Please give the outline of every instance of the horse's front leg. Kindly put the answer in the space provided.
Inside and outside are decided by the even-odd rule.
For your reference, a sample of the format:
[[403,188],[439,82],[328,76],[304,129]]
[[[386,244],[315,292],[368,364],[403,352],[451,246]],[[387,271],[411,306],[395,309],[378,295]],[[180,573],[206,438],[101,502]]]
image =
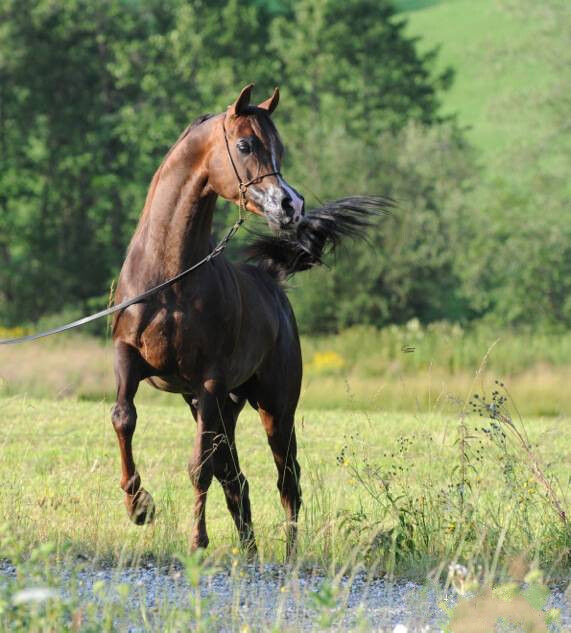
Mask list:
[[115,362],[115,371],[117,386],[117,400],[112,412],[112,422],[118,438],[121,460],[122,475],[120,484],[125,493],[125,503],[128,514],[132,521],[138,525],[142,525],[153,520],[155,511],[154,503],[151,496],[141,485],[141,478],[136,469],[132,452],[132,439],[136,426],[137,413],[134,404],[134,398],[141,378],[140,365],[141,361],[136,350],[124,343],[118,343],[116,347]]
[[199,396],[196,408],[197,431],[193,454],[190,460],[188,468],[189,475],[195,491],[194,514],[194,524],[191,539],[191,549],[206,548],[209,542],[206,526],[206,518],[205,509],[208,490],[213,478],[213,461],[212,457],[215,438],[219,435],[221,427],[221,413],[227,393],[222,385],[216,380],[210,379],[204,382],[202,394]]

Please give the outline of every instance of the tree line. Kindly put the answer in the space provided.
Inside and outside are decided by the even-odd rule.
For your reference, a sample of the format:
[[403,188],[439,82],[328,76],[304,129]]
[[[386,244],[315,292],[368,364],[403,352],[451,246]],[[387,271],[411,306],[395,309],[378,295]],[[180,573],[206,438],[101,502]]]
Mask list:
[[[571,323],[571,303],[560,281],[571,266],[571,250],[556,230],[549,248],[550,263],[543,264],[543,252],[524,264],[522,287],[516,289],[499,262],[511,263],[502,249],[509,240],[509,225],[499,229],[495,220],[511,202],[500,206],[487,221],[479,179],[481,169],[456,120],[440,116],[440,98],[453,79],[453,71],[435,72],[436,50],[423,55],[405,32],[405,22],[389,0],[276,0],[269,2],[226,0],[105,0],[95,3],[84,0],[0,0],[0,324],[20,324],[70,308],[82,311],[104,303],[141,210],[150,178],[170,145],[189,122],[203,113],[223,111],[244,84],[254,80],[261,101],[279,83],[283,94],[275,119],[287,149],[283,170],[289,181],[305,194],[308,207],[322,199],[357,193],[385,194],[398,201],[392,215],[381,220],[367,243],[345,244],[328,267],[295,277],[290,291],[303,331],[319,333],[362,322],[380,326],[417,317],[423,321],[498,318],[515,323]],[[221,202],[215,226],[219,232],[234,212]],[[523,301],[529,308],[534,287],[533,310],[513,309]],[[237,243],[232,256],[240,257]]]

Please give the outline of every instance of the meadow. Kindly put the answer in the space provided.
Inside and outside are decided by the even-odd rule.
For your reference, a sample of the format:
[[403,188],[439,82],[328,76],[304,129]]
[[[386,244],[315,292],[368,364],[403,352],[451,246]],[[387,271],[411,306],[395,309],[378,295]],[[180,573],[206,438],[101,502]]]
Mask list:
[[[472,197],[468,212],[482,228],[482,243],[454,258],[454,275],[463,274],[464,259],[505,278],[498,294],[488,297],[484,281],[474,278],[491,308],[471,307],[485,318],[467,328],[442,321],[423,326],[417,319],[379,329],[358,325],[334,335],[303,337],[304,379],[297,423],[303,494],[297,559],[284,565],[285,529],[273,462],[257,414],[247,408],[239,420],[237,440],[243,468],[248,477],[260,560],[252,565],[244,560],[219,486],[214,481],[208,499],[209,550],[195,555],[188,553],[193,496],[186,469],[196,427],[181,398],[142,386],[137,397],[139,419],[133,447],[138,468],[157,505],[156,522],[141,529],[128,522],[119,485],[120,461],[110,418],[114,387],[109,335],[72,334],[0,351],[0,631],[35,631],[250,631],[345,630],[339,618],[341,579],[358,577],[453,592],[462,599],[474,594],[499,615],[497,599],[506,599],[519,613],[544,607],[550,590],[569,586],[571,563],[570,501],[571,497],[571,338],[568,301],[534,305],[538,297],[566,298],[564,211],[568,192],[565,87],[568,28],[562,1],[544,7],[504,0],[396,0],[421,53],[439,47],[432,75],[453,67],[456,79],[448,91],[438,93],[443,108],[424,116],[453,116],[476,152],[469,169],[482,189],[465,188],[463,169],[453,170],[455,144],[418,133],[395,158],[396,171],[372,168],[361,189],[386,191],[396,173],[396,189],[415,211],[456,208],[457,198]],[[2,272],[6,289],[23,294],[14,305],[2,298],[3,323],[20,323],[20,316],[77,309],[77,279],[94,279],[81,309],[102,306],[108,297],[101,294],[116,268],[156,161],[188,116],[189,91],[187,50],[191,50],[189,16],[172,5],[173,24],[135,12],[120,20],[112,11],[93,32],[90,12],[76,13],[74,3],[55,30],[39,10],[33,21],[17,10],[1,41],[10,60],[4,126],[9,147],[31,146],[30,154],[15,152],[5,171],[9,190],[5,241],[13,246]],[[237,4],[221,3],[231,9],[220,15],[207,12],[202,29],[235,28],[240,64],[212,40],[204,59],[221,59],[220,66],[202,68],[203,77],[224,77],[226,82],[190,99],[200,112],[224,106],[253,56],[249,42],[271,42],[267,60],[283,50],[290,112],[300,112],[301,129],[282,125],[302,174],[320,172],[316,182],[339,183],[343,172],[354,178],[353,153],[344,164],[339,146],[353,147],[341,132],[327,145],[332,122],[345,110],[346,122],[361,118],[360,109],[329,107],[344,81],[361,95],[360,68],[329,77],[309,91],[323,94],[323,104],[303,106],[306,89],[296,79],[338,67],[314,52],[329,43],[328,25],[301,11],[293,28],[254,19],[247,26],[233,14]],[[284,620],[280,601],[270,621],[244,617],[241,580],[259,573],[274,576],[301,615],[303,601],[310,600],[314,620]],[[166,594],[151,608],[142,592],[133,600],[139,576],[160,569],[187,580],[187,602],[174,604]],[[103,63],[91,55],[89,46],[107,36],[116,52],[131,50],[131,24],[140,24],[140,52]],[[208,611],[215,588],[203,582],[220,573],[234,587],[229,611],[214,621]],[[79,87],[69,118],[44,117],[30,126],[27,112],[61,111],[53,83]],[[414,249],[427,280],[438,274],[420,246],[447,231],[426,232],[421,221],[418,242],[397,243],[396,258]],[[91,78],[82,93],[80,80],[91,73],[114,92],[119,124],[110,131],[106,98],[99,108]],[[379,84],[400,63],[385,64],[387,38],[370,31],[382,57],[363,76],[363,85]],[[38,216],[52,230],[30,231],[36,218],[28,181],[45,183],[53,198]],[[66,59],[43,69],[37,65],[37,44],[48,30],[55,36],[43,59],[66,50]],[[86,148],[86,138],[118,160],[101,167]],[[435,153],[443,141],[450,156],[434,173],[423,170]],[[513,304],[532,317],[492,307],[516,289]],[[35,330],[69,320],[60,313],[42,317]],[[534,222],[544,214],[555,242],[534,239],[548,233]],[[385,92],[369,120],[390,120],[384,107]],[[169,63],[161,46],[169,40],[182,42]],[[249,67],[262,86],[271,84],[263,66]],[[306,596],[287,579],[318,583]],[[498,329],[493,323],[529,324],[530,329]],[[335,49],[335,58],[352,57],[352,47]],[[558,632],[557,612],[541,615]],[[406,85],[390,81],[395,96],[407,93]],[[93,224],[86,238],[84,210],[89,208]],[[530,226],[510,250],[507,238]],[[397,99],[396,115],[414,118]],[[26,333],[0,327],[0,338]],[[485,232],[496,219],[507,231]],[[66,142],[46,142],[61,129]],[[163,118],[165,94],[173,115]],[[339,45],[359,40],[335,35]],[[84,120],[102,122],[102,127],[85,127]],[[452,624],[444,629],[456,633],[467,629]],[[316,186],[322,196],[334,185]],[[26,110],[18,98],[31,95]],[[355,630],[371,630],[365,619]],[[304,155],[312,145],[320,156]],[[132,102],[143,104],[135,117]],[[554,283],[542,285],[553,271]],[[443,609],[454,619],[454,606]]]
[[[539,49],[542,32],[547,28],[545,22],[517,13],[517,4],[506,0],[480,0],[476,3],[469,0],[404,0],[397,4],[409,20],[406,33],[419,38],[419,49],[425,51],[438,46],[437,68],[454,67],[455,78],[450,90],[443,96],[443,111],[449,115],[458,115],[460,124],[466,127],[468,138],[481,151],[491,177],[497,177],[494,171],[522,142],[533,143],[549,125],[551,119],[542,96],[557,79],[546,58]],[[566,24],[562,24],[549,34],[554,37],[551,46],[560,39],[564,41]]]
[[[402,326],[391,326],[381,329],[358,325],[336,335],[302,338],[304,373],[301,402],[304,408],[327,410],[388,411],[457,415],[464,401],[475,387],[485,391],[497,379],[502,380],[513,396],[519,412],[526,416],[567,416],[571,410],[571,394],[567,387],[571,378],[571,334],[567,332],[513,331],[482,325],[465,330],[457,324],[435,323],[424,327],[415,318]],[[0,395],[25,394],[32,397],[112,402],[115,388],[112,366],[112,350],[108,339],[70,334],[59,338],[50,338],[21,346],[5,347],[0,358]],[[137,395],[138,402],[178,405],[180,398],[159,392],[144,384]],[[20,329],[0,329],[0,336],[15,336],[21,333]],[[50,325],[51,321],[39,323],[38,330]],[[478,369],[478,380],[474,384],[474,375]]]
[[[549,594],[547,586],[564,588],[569,579],[571,544],[568,516],[571,493],[571,432],[567,389],[571,336],[564,334],[497,332],[487,327],[465,331],[457,325],[437,324],[425,328],[413,321],[381,330],[354,327],[337,336],[304,339],[305,377],[297,424],[303,492],[298,555],[293,567],[283,567],[285,546],[284,518],[275,483],[275,469],[257,413],[247,407],[239,420],[237,440],[242,466],[249,481],[259,556],[256,570],[278,569],[289,578],[320,578],[318,587],[308,597],[293,589],[285,596],[300,612],[307,601],[315,608],[315,628],[327,629],[339,615],[340,579],[362,574],[396,583],[411,581],[434,587],[486,592],[492,586],[515,600],[524,586],[532,587],[539,607]],[[157,502],[156,522],[139,529],[127,520],[119,484],[120,465],[116,439],[110,421],[113,387],[109,341],[81,336],[70,336],[2,350],[0,469],[3,492],[0,498],[0,564],[16,565],[0,586],[0,618],[5,630],[55,630],[79,622],[74,630],[117,630],[136,620],[141,630],[266,630],[267,620],[244,621],[239,598],[232,598],[232,624],[215,624],[206,615],[210,589],[201,597],[207,577],[222,570],[237,597],[243,589],[239,583],[254,572],[241,558],[236,534],[219,485],[212,483],[208,505],[209,548],[205,558],[189,557],[188,544],[193,496],[186,470],[196,427],[183,399],[142,387],[137,398],[139,417],[134,442],[135,458],[144,483]],[[134,581],[125,583],[122,575],[161,567],[185,575],[192,588],[191,605],[172,607],[167,596],[160,599],[154,621],[133,596]],[[45,603],[15,605],[14,598],[32,587],[62,588],[68,599],[47,599]],[[274,631],[299,630],[303,619],[288,624],[274,623]],[[99,578],[88,591],[79,588],[85,575]],[[460,581],[448,572],[456,566],[463,570]]]
[[[555,510],[520,447],[511,444],[488,420],[477,417],[463,419],[431,414],[399,414],[301,409],[298,420],[304,499],[300,551],[305,562],[332,570],[358,558],[379,566],[379,572],[423,579],[441,561],[459,557],[490,566],[494,553],[502,558],[495,565],[522,553],[555,575],[570,561],[565,541],[569,536],[558,523]],[[142,530],[130,524],[123,508],[116,438],[109,420],[109,403],[56,402],[17,396],[2,399],[2,454],[1,477],[4,482],[0,518],[26,549],[48,541],[63,549],[71,546],[75,552],[93,560],[116,562],[122,558],[167,560],[186,549],[191,520],[192,492],[185,469],[196,432],[194,422],[184,407],[140,406],[134,453],[146,487],[154,493],[158,506],[157,522]],[[275,470],[257,414],[247,410],[240,419],[238,441],[244,471],[249,478],[262,562],[283,560],[282,510],[275,484]],[[566,420],[534,419],[527,424],[531,445],[563,505],[570,494],[571,431]],[[212,551],[237,546],[235,531],[218,485],[212,485],[208,508]],[[500,551],[494,552],[501,530],[507,530]],[[464,534],[466,520],[476,533]]]
[[[301,513],[298,556],[292,574],[320,574],[330,581],[315,594],[323,611],[337,604],[328,593],[340,577],[364,571],[369,578],[404,579],[450,585],[449,565],[462,565],[471,588],[522,579],[531,570],[545,582],[564,586],[570,574],[571,531],[561,517],[571,495],[571,430],[565,418],[535,418],[522,423],[509,417],[508,406],[495,393],[478,415],[452,416],[428,411],[407,413],[312,409],[300,406],[297,427],[304,501]],[[192,490],[185,470],[196,428],[186,407],[146,403],[140,406],[134,454],[146,488],[153,493],[158,510],[155,522],[140,529],[129,522],[123,506],[116,439],[109,420],[110,401],[82,402],[75,399],[51,400],[15,395],[1,397],[0,479],[3,483],[0,510],[2,560],[14,563],[18,571],[11,583],[0,583],[0,618],[5,630],[55,630],[81,613],[76,630],[117,630],[117,593],[125,599],[131,587],[113,584],[114,598],[96,606],[97,591],[104,593],[104,580],[93,587],[94,603],[77,598],[42,607],[34,604],[14,606],[13,596],[28,587],[60,587],[61,575],[79,578],[86,569],[137,569],[183,561],[188,578],[197,580],[214,568],[243,576],[236,534],[219,485],[212,483],[207,510],[210,544],[205,561],[188,557],[188,539],[191,526]],[[249,479],[260,570],[284,561],[285,533],[273,462],[257,415],[249,409],[240,418],[237,439],[243,469]],[[185,617],[194,630],[209,630],[205,613],[169,608],[165,601],[160,613]],[[162,630],[138,617],[141,630]],[[510,427],[510,421],[526,441],[521,442]],[[229,630],[246,630],[238,620]],[[298,630],[296,624],[273,629]],[[324,630],[333,622],[325,618]]]

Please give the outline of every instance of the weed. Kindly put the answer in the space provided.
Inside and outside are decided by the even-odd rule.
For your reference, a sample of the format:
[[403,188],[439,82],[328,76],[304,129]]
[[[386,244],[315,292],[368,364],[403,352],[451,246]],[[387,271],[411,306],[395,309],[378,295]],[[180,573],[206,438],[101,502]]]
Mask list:
[[[418,562],[440,561],[433,574],[440,577],[444,572],[442,561],[470,561],[471,573],[478,566],[490,580],[506,573],[508,559],[522,553],[539,565],[567,566],[571,549],[571,538],[563,500],[555,492],[560,488],[553,473],[547,474],[523,427],[517,426],[507,412],[504,397],[495,389],[490,403],[480,396],[474,399],[477,412],[487,412],[491,419],[487,425],[476,425],[464,412],[460,415],[456,436],[449,445],[456,453],[418,433],[398,436],[392,447],[375,457],[371,445],[356,434],[341,449],[336,461],[347,477],[370,502],[369,511],[347,514],[344,529],[366,541],[367,558],[384,557],[383,566],[386,573],[393,574],[396,569],[414,569]],[[418,460],[430,461],[435,458],[438,463],[439,474]],[[560,520],[559,526],[551,520],[555,514]]]

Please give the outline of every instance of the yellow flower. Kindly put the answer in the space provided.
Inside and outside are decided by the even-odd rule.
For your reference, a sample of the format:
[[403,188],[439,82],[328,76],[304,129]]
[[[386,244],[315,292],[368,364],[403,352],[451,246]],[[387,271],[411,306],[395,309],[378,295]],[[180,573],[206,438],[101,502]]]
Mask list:
[[339,369],[345,365],[345,360],[341,355],[334,351],[327,351],[325,352],[316,352],[310,364],[311,368],[318,372],[323,371]]

